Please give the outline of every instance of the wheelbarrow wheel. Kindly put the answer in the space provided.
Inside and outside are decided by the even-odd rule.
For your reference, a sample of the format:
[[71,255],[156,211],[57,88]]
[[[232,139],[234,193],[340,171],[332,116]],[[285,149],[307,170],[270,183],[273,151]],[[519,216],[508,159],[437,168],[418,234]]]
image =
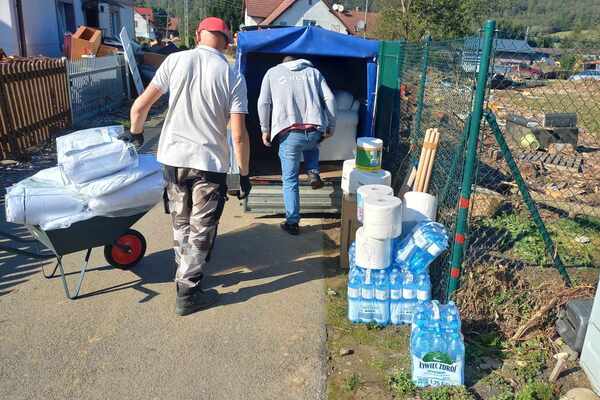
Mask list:
[[114,244],[106,245],[104,248],[104,255],[107,262],[114,267],[124,269],[128,269],[136,265],[144,257],[147,246],[144,236],[139,232],[130,228],[125,233],[115,240]]

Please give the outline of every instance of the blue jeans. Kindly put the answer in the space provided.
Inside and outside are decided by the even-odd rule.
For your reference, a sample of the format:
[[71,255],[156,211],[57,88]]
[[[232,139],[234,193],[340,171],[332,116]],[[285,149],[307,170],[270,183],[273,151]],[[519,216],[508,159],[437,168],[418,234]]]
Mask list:
[[312,173],[319,173],[319,142],[323,134],[318,131],[309,132],[299,131],[291,131],[280,139],[279,155],[281,162],[282,171],[283,191],[284,202],[286,211],[286,221],[290,224],[296,224],[300,222],[299,176],[301,157],[303,153],[307,172]]

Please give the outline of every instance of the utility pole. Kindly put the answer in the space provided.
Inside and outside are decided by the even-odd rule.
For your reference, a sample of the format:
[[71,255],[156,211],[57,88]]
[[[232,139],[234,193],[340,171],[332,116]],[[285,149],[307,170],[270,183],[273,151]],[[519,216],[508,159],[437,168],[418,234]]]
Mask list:
[[365,0],[365,11],[364,20],[365,22],[363,34],[363,38],[366,38],[367,22],[368,10],[369,0]]
[[184,16],[185,36],[185,44],[187,48],[190,48],[189,35],[189,0],[184,0]]

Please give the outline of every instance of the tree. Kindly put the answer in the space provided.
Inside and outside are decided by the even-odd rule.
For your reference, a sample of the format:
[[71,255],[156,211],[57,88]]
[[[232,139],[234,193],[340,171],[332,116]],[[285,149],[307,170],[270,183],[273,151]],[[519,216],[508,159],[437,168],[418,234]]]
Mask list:
[[435,39],[448,39],[467,35],[473,32],[474,25],[481,23],[482,18],[490,12],[489,2],[481,0],[382,0],[377,4],[380,11],[380,18],[378,24],[377,36],[382,39],[389,40],[403,39],[413,41],[418,40],[426,34],[430,34]]

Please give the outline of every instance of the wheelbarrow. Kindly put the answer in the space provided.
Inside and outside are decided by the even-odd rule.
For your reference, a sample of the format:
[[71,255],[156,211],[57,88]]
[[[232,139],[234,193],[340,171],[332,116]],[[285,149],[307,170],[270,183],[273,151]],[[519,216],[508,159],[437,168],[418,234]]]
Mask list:
[[[47,260],[55,258],[57,262],[49,275],[42,266],[42,275],[48,279],[55,277],[58,269],[62,281],[66,297],[72,300],[78,298],[93,248],[104,246],[104,258],[113,267],[124,269],[128,269],[136,265],[144,257],[146,250],[146,240],[140,232],[129,228],[147,213],[143,212],[135,215],[124,217],[97,217],[72,224],[69,228],[44,231],[39,226],[26,226],[34,239],[23,239],[5,232],[0,231],[0,236],[18,243],[33,243],[38,241],[48,249],[52,254],[43,252],[35,253],[0,244],[0,250],[40,260]],[[79,279],[73,292],[69,290],[62,262],[63,256],[77,252],[86,250],[83,263],[80,269]]]

